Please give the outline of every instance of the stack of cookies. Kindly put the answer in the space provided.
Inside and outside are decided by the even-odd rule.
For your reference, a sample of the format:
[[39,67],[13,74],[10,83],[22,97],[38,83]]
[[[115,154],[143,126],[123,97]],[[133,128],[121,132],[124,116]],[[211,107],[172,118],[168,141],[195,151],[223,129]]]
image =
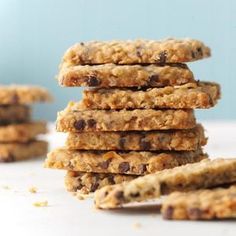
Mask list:
[[11,162],[16,161],[23,160],[44,155],[47,153],[47,142],[35,139],[38,134],[45,134],[47,131],[47,126],[46,122],[38,121],[31,121],[31,109],[28,104],[39,102],[48,102],[52,100],[51,96],[48,91],[40,87],[26,86],[19,86],[15,85],[5,86],[1,85],[0,88],[0,162]]
[[58,114],[56,130],[69,133],[65,147],[56,149],[49,154],[44,166],[51,168],[64,169],[68,171],[65,179],[66,187],[69,191],[87,193],[92,192],[104,186],[129,181],[137,177],[189,163],[195,163],[207,158],[207,154],[202,151],[202,146],[206,144],[206,139],[202,125],[196,123],[193,109],[198,108],[206,109],[214,106],[220,96],[220,89],[218,84],[214,83],[196,81],[192,73],[185,63],[205,58],[210,56],[210,49],[200,41],[188,39],[180,40],[169,39],[160,41],[143,40],[129,41],[96,42],[80,43],[73,46],[64,55],[58,78],[59,82],[62,86],[85,86],[93,88],[84,91],[82,101],[77,103],[70,102],[66,109]]

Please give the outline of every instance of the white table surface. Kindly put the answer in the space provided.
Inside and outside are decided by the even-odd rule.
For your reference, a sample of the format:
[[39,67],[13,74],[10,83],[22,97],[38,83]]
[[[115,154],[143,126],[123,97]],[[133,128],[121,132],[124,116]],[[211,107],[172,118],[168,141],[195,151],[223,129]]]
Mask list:
[[[42,168],[43,159],[37,159],[24,162],[5,164],[0,164],[0,236],[22,235],[26,236],[30,235],[39,236],[37,235],[75,236],[110,235],[114,236],[127,235],[142,235],[155,236],[162,235],[166,236],[173,235],[215,235],[236,235],[236,221],[191,222],[187,221],[178,222],[174,221],[165,221],[157,214],[155,209],[146,211],[137,210],[115,211],[105,211],[95,210],[92,199],[88,199],[83,201],[79,201],[64,189],[64,171],[46,169]],[[207,131],[209,137],[209,142],[205,150],[209,153],[211,157],[236,157],[236,122],[203,122]],[[48,139],[52,148],[63,145],[65,135],[52,132],[46,138]],[[48,200],[48,207],[38,207],[32,206],[34,202]],[[32,194],[27,190],[32,186],[38,187],[38,193]],[[7,185],[10,189],[5,189]]]

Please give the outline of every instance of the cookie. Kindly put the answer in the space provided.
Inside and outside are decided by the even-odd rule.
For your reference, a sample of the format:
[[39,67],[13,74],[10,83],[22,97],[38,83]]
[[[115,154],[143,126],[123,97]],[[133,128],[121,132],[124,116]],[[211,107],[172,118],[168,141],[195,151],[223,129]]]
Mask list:
[[13,123],[25,122],[29,121],[31,115],[31,111],[29,107],[24,105],[0,105],[0,125],[3,125]]
[[58,148],[49,153],[45,162],[45,167],[49,168],[64,169],[68,170],[85,172],[106,173],[128,174],[133,175],[144,175],[149,173],[153,173],[157,171],[182,165],[189,163],[197,162],[207,157],[202,151],[201,149],[195,151],[169,152],[165,151],[159,152],[139,152],[133,151],[127,152],[105,151],[88,151],[72,150],[64,148]]
[[87,194],[95,191],[107,185],[111,185],[121,183],[125,181],[129,181],[134,179],[138,177],[135,175],[114,174],[108,173],[107,174],[101,173],[88,173],[82,172],[68,171],[65,177],[65,183],[66,189],[70,192],[81,192],[79,193]]
[[100,87],[108,88],[111,87],[160,87],[169,86],[180,85],[192,82],[195,82],[193,74],[188,67],[184,64],[155,65],[125,65],[106,64],[102,65],[97,65],[89,66],[91,65],[79,66],[81,65],[65,68],[63,68],[59,73],[57,79],[60,85],[65,86],[77,86]]
[[154,174],[143,176],[145,177],[140,177],[127,183],[124,183],[111,186],[106,186],[95,192],[95,202],[97,207],[106,209],[119,207],[126,203],[141,201],[145,201],[149,199],[154,199],[160,197],[161,195],[168,194],[174,191],[188,191],[203,188],[208,188],[224,184],[236,182],[236,159],[218,159],[214,160],[205,160],[198,163],[189,164],[172,169],[160,171]]
[[200,190],[188,192],[187,193],[175,192],[171,194],[165,198],[162,207],[162,214],[165,219],[184,220],[202,220],[223,219],[236,218],[236,185],[226,188],[219,188],[208,190]]
[[57,120],[57,131],[68,132],[97,131],[112,131],[147,130],[155,130],[178,129],[189,129],[195,127],[196,123],[194,114],[193,110],[156,110],[152,109],[140,110],[122,110],[118,111],[112,110],[107,111],[103,110],[86,110],[81,107],[80,103],[75,103],[71,102],[64,111],[58,113]]
[[185,109],[208,108],[213,107],[217,102],[220,97],[220,87],[217,83],[204,82],[199,83],[190,83],[185,85],[179,86],[169,86],[162,88],[150,88],[141,90],[139,89],[134,89],[130,90],[124,89],[95,89],[85,90],[83,94],[83,99],[82,101],[85,107],[89,109],[157,109],[167,108],[176,109]]
[[156,131],[144,131],[113,132],[79,132],[69,133],[67,137],[66,144],[68,149],[91,150],[134,150],[138,151],[147,150],[151,151],[162,150],[166,150],[187,151],[199,149],[199,148],[207,143],[207,140],[204,134],[204,129],[199,123],[195,128],[186,130],[178,130]]
[[47,131],[47,126],[46,122],[27,122],[29,123],[13,124],[12,124],[4,126],[0,126],[0,143],[14,142],[23,143],[27,142],[33,139],[38,135],[41,134],[45,134]]
[[108,63],[133,65],[134,64],[153,64],[178,63],[189,62],[199,60],[210,56],[211,52],[209,48],[200,41],[192,39],[178,39],[168,38],[170,39],[158,40],[145,40],[109,41],[92,41],[84,43],[82,42],[76,44],[67,50],[63,58],[61,67],[77,65],[83,65],[104,64]]
[[12,162],[17,161],[24,160],[41,156],[46,155],[48,146],[47,142],[43,141],[31,141],[27,143],[0,143],[0,162]]
[[52,101],[52,98],[49,92],[45,89],[41,87],[31,86],[15,85],[11,85],[7,86],[1,85],[0,88],[0,103],[1,105],[12,104],[30,104],[38,102],[48,102]]

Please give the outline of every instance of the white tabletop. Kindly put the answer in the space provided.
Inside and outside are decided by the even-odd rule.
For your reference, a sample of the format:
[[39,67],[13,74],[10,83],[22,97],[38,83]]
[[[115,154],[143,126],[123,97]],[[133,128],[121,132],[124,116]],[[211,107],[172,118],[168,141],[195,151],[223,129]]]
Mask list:
[[[180,222],[172,221],[164,221],[157,213],[156,209],[150,210],[102,211],[94,209],[93,200],[89,199],[83,201],[79,201],[64,189],[64,176],[65,172],[60,170],[51,170],[42,168],[43,159],[22,162],[5,164],[0,164],[0,236],[22,235],[26,236],[31,235],[35,236],[42,235],[47,236],[51,235],[62,236],[75,236],[110,235],[114,236],[127,235],[144,235],[153,236],[162,235],[166,236],[171,235],[207,235],[236,235],[236,221],[230,221],[196,222],[184,221]],[[205,150],[209,153],[211,157],[231,157],[236,156],[236,122],[203,122],[206,128],[209,138],[209,142]],[[63,145],[65,135],[52,132],[46,137],[50,142],[52,148]],[[48,207],[34,207],[33,202],[48,200]],[[32,186],[38,187],[38,192],[34,194],[27,190]]]

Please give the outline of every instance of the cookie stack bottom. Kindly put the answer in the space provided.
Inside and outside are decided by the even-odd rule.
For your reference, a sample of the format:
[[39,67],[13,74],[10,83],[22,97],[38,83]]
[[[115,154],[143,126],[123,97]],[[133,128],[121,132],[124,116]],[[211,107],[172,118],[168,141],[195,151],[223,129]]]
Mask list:
[[31,109],[28,105],[37,102],[46,102],[51,100],[51,96],[47,91],[43,89],[38,87],[22,86],[15,86],[0,86],[0,155],[0,162],[10,162],[23,160],[44,155],[47,153],[47,142],[40,140],[36,138],[39,134],[45,134],[47,131],[47,126],[46,122],[40,121],[31,121]]

